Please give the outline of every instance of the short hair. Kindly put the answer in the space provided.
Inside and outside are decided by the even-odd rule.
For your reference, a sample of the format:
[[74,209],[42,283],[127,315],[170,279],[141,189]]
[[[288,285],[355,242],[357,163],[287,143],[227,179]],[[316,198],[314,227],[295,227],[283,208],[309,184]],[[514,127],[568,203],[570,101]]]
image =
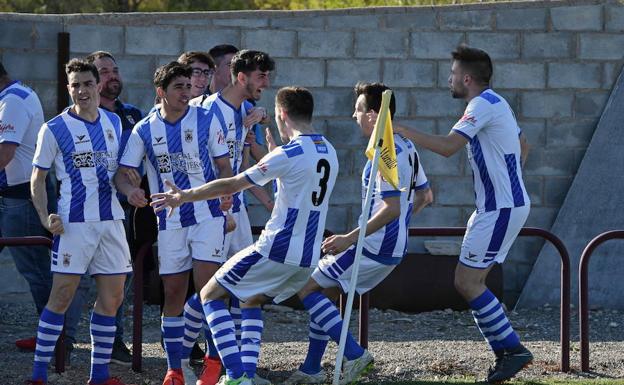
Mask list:
[[191,65],[191,63],[196,62],[204,63],[214,70],[215,64],[211,57],[207,53],[199,51],[188,51],[183,53],[178,57],[177,62],[187,65]]
[[69,61],[65,66],[65,71],[68,78],[71,73],[90,72],[93,74],[96,80],[96,83],[99,83],[100,80],[98,71],[94,64],[90,63],[83,59],[74,58]]
[[273,71],[275,67],[274,60],[266,53],[260,51],[250,50],[240,50],[233,56],[231,64],[231,73],[235,78],[241,71],[247,75],[256,70],[265,71]]
[[8,75],[8,74],[5,68],[2,63],[1,61],[0,63],[0,77],[3,77]]
[[165,90],[168,86],[176,77],[181,76],[186,77],[190,79],[192,73],[192,69],[189,65],[182,64],[176,61],[174,61],[157,68],[155,72],[154,77],[153,83],[155,87],[159,87]]
[[461,69],[468,73],[480,83],[487,86],[490,82],[491,77],[493,73],[493,68],[491,58],[485,51],[462,44],[457,47],[452,53],[452,59],[460,63]]
[[[374,83],[358,82],[354,89],[356,96],[364,95],[364,101],[366,110],[372,110],[379,113],[381,106],[383,92],[391,89],[383,83],[376,82]],[[393,120],[396,109],[395,95],[392,93],[389,105],[391,118]]]
[[85,57],[85,60],[89,63],[94,63],[95,60],[103,58],[109,58],[114,62],[116,63],[116,59],[114,57],[110,52],[106,51],[100,51],[102,50],[93,52]]
[[232,45],[226,44],[220,44],[222,45],[217,45],[211,48],[208,53],[215,62],[215,65],[218,60],[219,60],[224,56],[228,54],[235,54],[239,51],[238,48]]
[[276,95],[276,104],[278,105],[287,111],[288,115],[292,120],[305,123],[311,123],[314,107],[314,101],[311,93],[307,88],[290,86],[279,89]]

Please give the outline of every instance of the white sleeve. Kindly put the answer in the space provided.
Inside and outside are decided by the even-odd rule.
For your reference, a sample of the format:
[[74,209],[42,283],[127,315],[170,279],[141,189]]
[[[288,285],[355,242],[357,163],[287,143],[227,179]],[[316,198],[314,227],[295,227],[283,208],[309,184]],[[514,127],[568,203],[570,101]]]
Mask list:
[[255,165],[244,171],[244,174],[251,183],[258,185],[263,186],[270,181],[278,178],[288,172],[292,165],[291,160],[293,158],[288,158],[280,146],[266,155]]
[[225,140],[224,130],[220,123],[218,119],[213,115],[210,125],[209,129],[209,133],[208,144],[210,156],[214,159],[220,158],[225,156],[229,156],[229,150]]
[[52,167],[56,156],[60,150],[56,139],[46,123],[44,124],[39,131],[33,161],[33,166],[43,169],[48,170]]
[[119,165],[122,166],[134,168],[138,168],[140,166],[145,154],[145,145],[143,141],[138,132],[137,127],[135,127],[130,135],[121,155],[119,162]]
[[8,96],[0,101],[0,143],[13,143],[19,145],[21,144],[26,131],[29,125],[30,118],[22,101],[12,96]]
[[453,126],[452,130],[460,134],[470,140],[488,123],[491,118],[492,110],[488,102],[480,99],[482,98],[476,97],[468,105],[461,119]]

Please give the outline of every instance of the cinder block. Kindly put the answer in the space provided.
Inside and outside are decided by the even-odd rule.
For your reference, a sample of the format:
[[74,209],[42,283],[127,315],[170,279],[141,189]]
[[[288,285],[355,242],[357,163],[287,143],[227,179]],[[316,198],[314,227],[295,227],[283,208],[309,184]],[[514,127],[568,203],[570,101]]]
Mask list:
[[447,90],[414,90],[412,93],[412,109],[410,115],[416,117],[455,117],[459,118],[462,114],[465,107],[463,101],[452,98],[450,92]]
[[574,36],[569,33],[528,33],[523,35],[522,53],[522,57],[526,59],[534,59],[553,58],[562,59],[571,57],[574,45]]
[[32,47],[33,35],[35,32],[35,27],[33,23],[12,21],[3,21],[0,24],[0,47],[5,48],[20,48],[27,49]]
[[327,64],[327,86],[351,87],[360,81],[370,81],[372,82],[380,80],[380,63],[376,60],[329,60]]
[[442,207],[437,205],[438,191],[433,190],[434,202],[432,206],[425,207],[422,211],[417,214],[412,216],[410,220],[410,227],[427,227],[450,226],[465,226],[465,222],[462,221],[460,209],[455,207]]
[[170,55],[168,56],[155,56],[154,59],[156,63],[156,67],[159,67],[170,63],[173,61],[177,61],[178,56],[180,55]]
[[227,29],[223,28],[215,29],[192,28],[186,27],[184,30],[184,51],[198,50],[203,51],[208,51],[213,47],[220,44],[230,44],[240,48],[241,45],[240,31],[236,29]]
[[608,34],[584,33],[580,35],[580,51],[579,58],[584,59],[609,60],[622,60],[624,57],[624,34]]
[[265,226],[268,221],[270,217],[270,213],[266,210],[264,206],[260,205],[252,205],[247,208],[251,226]]
[[[4,67],[13,79],[19,79],[27,82],[44,80],[55,81],[57,76],[56,59],[56,53],[46,53],[32,52],[27,55],[21,52],[10,52],[8,51],[3,53],[2,60]],[[48,65],[53,62],[55,65]]]
[[528,92],[523,92],[521,96],[521,116],[525,118],[541,118],[568,117],[572,116],[573,93],[568,91],[532,91]]
[[124,56],[116,58],[125,87],[123,88],[128,88],[130,84],[135,83],[134,87],[143,87],[153,89],[152,82],[156,66],[156,65],[152,57],[146,56]]
[[544,194],[545,200],[544,205],[548,207],[560,207],[564,200],[567,194],[571,184],[573,180],[573,177],[545,177],[544,180]]
[[361,180],[359,176],[347,176],[341,174],[334,187],[329,204],[336,205],[361,204]]
[[[91,25],[69,25],[70,41],[70,49],[72,52],[85,53],[90,53],[99,50],[109,51],[114,54],[123,53],[123,27],[119,26]],[[146,35],[142,38],[147,41]]]
[[[519,275],[523,276],[525,273],[528,276],[544,242],[541,238],[525,236],[519,236],[514,243],[510,250],[510,254],[507,258],[504,265],[505,267],[508,263],[516,265],[519,270]],[[521,281],[522,287],[526,279],[526,275]],[[507,284],[507,275],[505,275],[505,284]]]
[[531,89],[540,89],[545,87],[546,81],[545,68],[542,63],[498,63],[500,64],[495,64],[493,82],[494,88],[508,88]]
[[464,41],[464,34],[457,32],[413,32],[411,35],[411,56],[420,59],[448,59],[450,63],[451,53],[458,45]]
[[390,32],[374,31],[368,32],[364,31],[355,34],[355,56],[363,58],[404,58],[408,56],[408,40],[409,36],[407,32],[402,32],[394,31]]
[[360,176],[353,174],[353,168],[354,158],[352,149],[346,148],[336,148],[338,158],[339,168],[339,178],[345,176],[351,176],[349,175]]
[[[368,143],[368,139],[363,136],[359,127],[354,119],[343,119],[339,120],[336,119],[327,121],[326,136],[335,148],[347,148],[353,150],[355,155],[354,160],[354,165],[357,166],[360,162],[357,161],[357,153],[360,152],[363,154]],[[342,116],[346,118],[346,114]]]
[[126,27],[126,41],[125,52],[129,54],[164,55],[179,55],[182,51],[182,30],[179,28],[161,26],[163,27]]
[[545,30],[546,28],[547,12],[545,8],[532,8],[510,9],[506,9],[500,8],[495,11],[496,25],[496,30],[521,30],[525,31],[530,30]]
[[296,33],[292,31],[272,30],[267,29],[263,30],[243,30],[241,48],[258,50],[263,51],[274,57],[291,57],[295,55]]
[[452,177],[436,176],[433,190],[436,195],[435,202],[439,205],[475,205],[473,181],[472,177]]
[[402,60],[397,61],[393,60],[384,60],[383,67],[383,80],[385,84],[391,87],[431,87],[435,86],[436,67],[434,62],[428,61]]
[[383,19],[383,24],[382,28],[393,29],[391,28],[404,29],[408,28],[411,30],[432,30],[436,28],[437,24],[436,16],[434,12],[421,7],[408,8],[406,13],[390,14],[385,15]]
[[325,64],[323,60],[303,59],[288,59],[280,58],[276,60],[276,66],[275,75],[273,83],[275,87],[291,85],[295,85],[307,87],[323,87],[325,76]]
[[451,67],[451,60],[445,60],[441,61],[437,61],[437,86],[440,88],[448,88],[449,86],[448,80],[450,75]]
[[349,231],[353,228],[350,224],[350,216],[351,206],[347,205],[330,205],[329,212],[332,215],[327,215],[326,220],[325,229],[339,234]]
[[322,17],[311,17],[306,14],[301,14],[300,16],[290,17],[275,17],[270,20],[270,24],[271,28],[279,29],[298,30],[324,30],[325,19]]
[[575,115],[577,118],[582,117],[599,117],[601,116],[607,101],[609,97],[609,93],[606,91],[597,91],[595,92],[585,92],[576,94],[574,109]]
[[[463,115],[463,108],[460,114],[454,116],[438,118],[436,119],[437,125],[437,129],[436,133],[439,135],[446,135],[450,133],[453,127]],[[465,102],[463,106],[465,110]]]
[[[543,199],[543,177],[537,176],[523,175],[523,180],[532,205],[533,206],[537,206],[542,205]],[[530,152],[528,156],[531,156]]]
[[580,31],[585,30],[594,31],[598,31],[602,30],[602,5],[589,5],[587,6],[575,6],[553,7],[550,10],[553,29],[557,31],[562,30],[567,30]]
[[622,62],[608,62],[604,64],[604,71],[602,88],[607,89],[612,89],[618,77],[622,72],[623,66]]
[[546,120],[542,119],[532,119],[528,120],[523,120],[517,121],[522,131],[522,133],[532,148],[544,146],[546,143],[547,132],[546,127]]
[[462,174],[461,169],[462,159],[466,157],[465,151],[459,151],[451,157],[447,158],[416,145],[420,160],[427,176],[461,176]]
[[[48,22],[39,22],[34,25],[35,32],[33,36],[34,44],[34,48],[39,49],[49,49],[58,50],[58,33],[63,31],[63,27],[60,22],[56,23]],[[71,35],[70,37],[70,45],[71,43]],[[0,46],[2,46],[1,42]]]
[[602,69],[600,64],[596,63],[548,63],[548,88],[600,88],[601,84],[601,77]]
[[484,10],[464,11],[466,10],[460,11],[439,12],[440,28],[443,30],[458,30],[462,31],[471,30],[492,30],[493,22],[493,14],[491,10],[482,9]]
[[550,230],[553,224],[557,214],[559,210],[559,207],[531,207],[530,213],[526,223],[525,224],[526,227],[536,227],[541,228],[546,230]]
[[309,31],[311,32],[298,33],[299,51],[299,56],[304,57],[342,58],[349,57],[353,49],[353,32],[327,31],[328,32],[319,31]]
[[269,22],[268,18],[249,17],[247,18],[234,18],[230,19],[226,18],[216,18],[212,20],[215,26],[232,27],[237,27],[253,29],[258,28],[263,28],[268,26]]
[[500,59],[516,59],[520,57],[519,36],[517,33],[487,32],[475,32],[473,33],[468,33],[467,36],[468,44],[472,47],[480,48],[488,53],[491,58],[495,60]]
[[[276,87],[273,87],[266,89],[262,92],[261,99],[257,102],[257,106],[266,108],[269,114],[273,115],[274,107],[275,96],[277,92],[278,88]],[[311,90],[316,105],[317,96],[315,91]],[[319,126],[323,125],[319,122],[313,120],[313,125],[321,127]],[[317,117],[316,108],[315,109],[313,117]],[[275,137],[278,137],[277,132],[275,130]]]
[[398,119],[402,119],[409,116],[409,110],[411,101],[410,97],[410,93],[409,89],[393,88],[393,92],[395,96],[396,106],[395,116],[395,120]]
[[512,89],[495,89],[495,93],[496,92],[507,102],[514,112],[516,114],[518,113],[519,109],[519,99],[518,92]]
[[327,16],[327,30],[335,30],[354,29],[359,30],[363,29],[368,30],[374,30],[379,27],[382,16],[381,14],[374,14],[370,15],[344,15]]
[[568,148],[533,148],[524,167],[523,174],[533,176],[571,176],[576,172],[575,163],[575,153]]
[[606,30],[609,31],[624,31],[624,6],[620,5],[606,5],[605,8]]
[[[436,134],[436,121],[433,119],[409,119],[405,120],[401,119],[396,119],[397,123],[395,124],[400,124],[409,128],[414,129],[420,132],[431,134]],[[428,151],[417,146],[419,153],[424,151]]]
[[[46,121],[54,117],[57,113],[56,106],[57,108],[57,93],[56,82],[51,81],[43,82],[30,82],[24,83],[35,91],[41,102],[44,112],[44,116]],[[66,97],[67,93],[64,93],[63,97]]]
[[139,108],[139,109],[145,113],[151,110],[154,105],[155,95],[156,97],[155,88],[152,86],[129,86],[125,88],[126,97],[125,102],[132,104]]

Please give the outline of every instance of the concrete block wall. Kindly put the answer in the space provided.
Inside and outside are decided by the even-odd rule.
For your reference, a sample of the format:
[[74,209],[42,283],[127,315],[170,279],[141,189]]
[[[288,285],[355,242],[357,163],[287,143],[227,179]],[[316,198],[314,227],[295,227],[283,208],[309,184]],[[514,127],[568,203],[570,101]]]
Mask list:
[[[398,102],[398,119],[427,132],[445,135],[462,112],[465,104],[450,97],[447,84],[451,50],[461,42],[488,50],[496,65],[492,86],[509,100],[532,147],[524,172],[533,206],[527,225],[550,228],[575,174],[624,59],[624,7],[618,1],[566,0],[482,4],[436,7],[393,7],[324,11],[276,11],[162,14],[50,15],[0,15],[0,57],[11,73],[34,87],[43,99],[47,118],[55,114],[56,56],[56,33],[63,31],[71,33],[71,56],[79,56],[102,48],[117,56],[125,82],[123,99],[146,110],[151,107],[154,95],[151,78],[156,67],[176,58],[184,50],[207,50],[215,44],[230,43],[240,47],[267,50],[276,60],[277,68],[272,78],[273,88],[266,91],[260,104],[272,110],[275,90],[284,85],[302,85],[312,89],[316,104],[315,125],[338,147],[341,164],[340,178],[331,202],[333,213],[328,223],[330,230],[341,231],[354,227],[360,211],[359,175],[364,161],[362,153],[365,143],[351,117],[354,101],[352,87],[358,81],[383,81],[395,89]],[[464,153],[446,159],[423,150],[420,154],[435,194],[435,203],[411,220],[413,226],[462,226],[474,208],[471,172]],[[519,294],[542,243],[538,240],[522,240],[513,250],[505,266],[507,300],[513,303]],[[263,224],[267,217],[266,212],[251,198],[252,223]]]

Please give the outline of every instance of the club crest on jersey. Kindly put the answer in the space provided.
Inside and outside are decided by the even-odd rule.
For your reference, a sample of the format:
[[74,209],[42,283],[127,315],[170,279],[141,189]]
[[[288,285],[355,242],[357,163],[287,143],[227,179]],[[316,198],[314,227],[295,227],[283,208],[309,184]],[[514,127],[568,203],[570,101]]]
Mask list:
[[191,143],[193,140],[193,131],[190,129],[184,131],[184,138],[187,143]]
[[111,129],[107,129],[106,131],[107,139],[110,141],[114,141],[114,135],[112,130]]
[[64,267],[69,267],[71,258],[71,254],[69,253],[64,253],[63,256],[63,262],[62,262]]
[[133,125],[137,124],[136,123],[133,117],[131,116],[133,115],[126,115],[126,119]]

